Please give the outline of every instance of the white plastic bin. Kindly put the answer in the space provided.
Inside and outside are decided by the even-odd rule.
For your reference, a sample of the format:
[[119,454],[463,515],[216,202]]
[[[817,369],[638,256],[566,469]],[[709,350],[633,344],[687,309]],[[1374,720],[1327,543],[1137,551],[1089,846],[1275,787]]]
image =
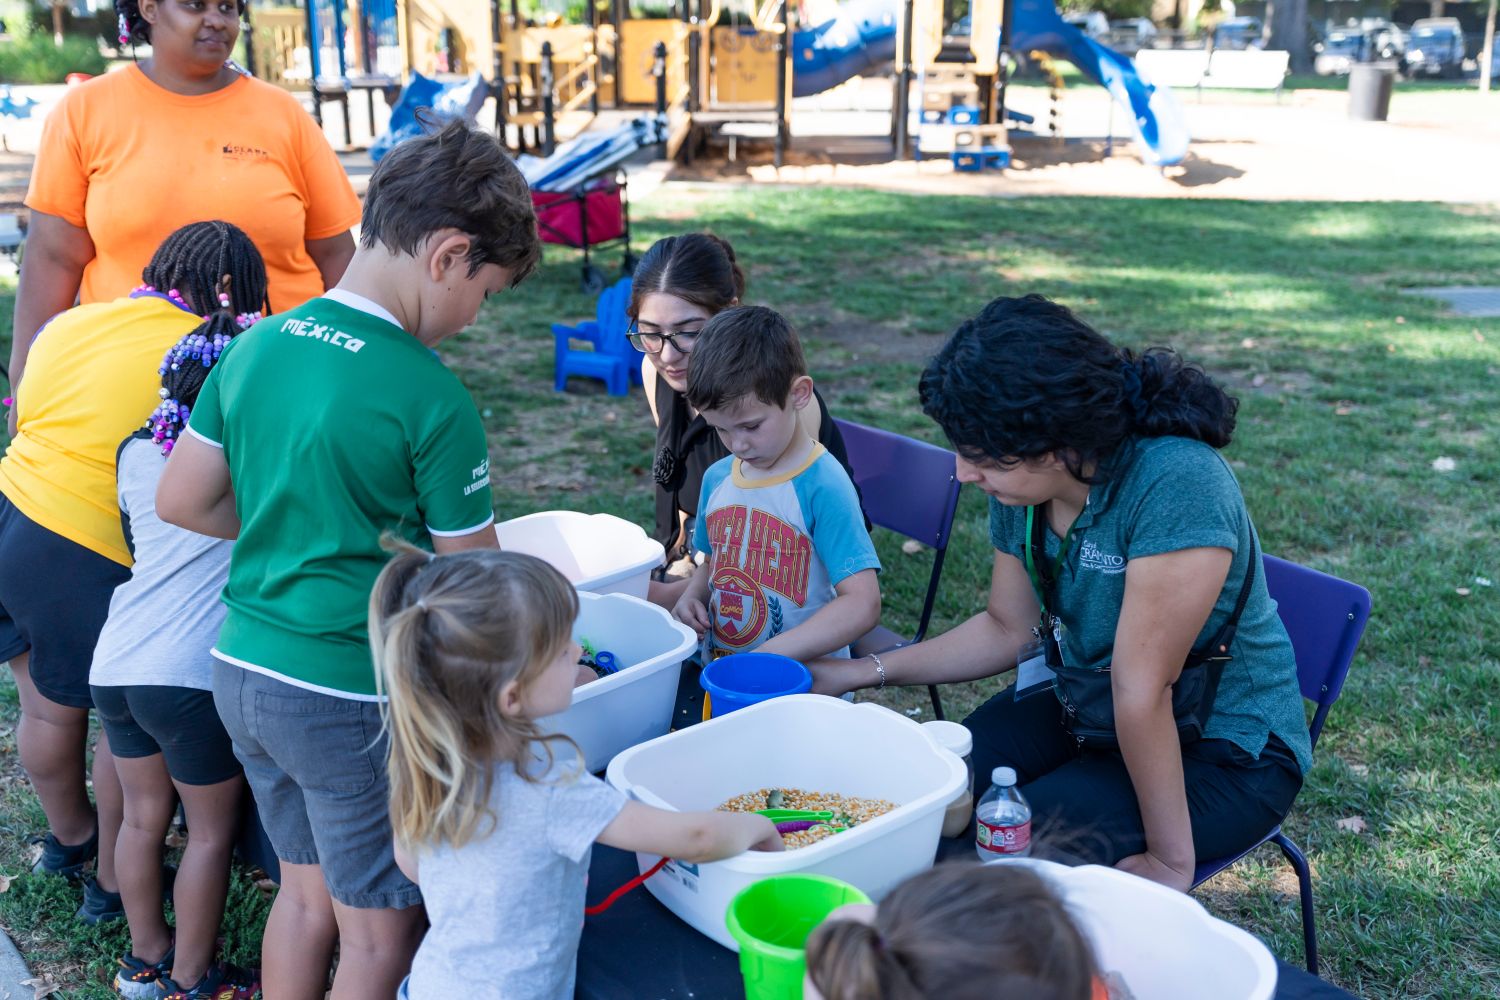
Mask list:
[[569,511],[546,511],[498,523],[495,527],[500,546],[505,549],[534,555],[552,564],[580,590],[599,594],[622,593],[644,599],[647,595],[651,570],[662,563],[665,554],[662,545],[633,523],[609,514],[591,514]]
[[597,650],[611,651],[622,665],[620,671],[575,689],[571,707],[564,712],[539,721],[544,730],[568,734],[581,748],[590,772],[602,770],[620,751],[666,733],[670,727],[682,662],[698,647],[695,633],[658,606],[628,595],[579,593],[580,613],[574,628],[574,638],[589,640]]
[[1031,865],[1056,887],[1092,943],[1102,971],[1119,973],[1136,1000],[1180,1000],[1193,997],[1212,997],[1216,1000],[1268,1000],[1274,993],[1277,980],[1276,962],[1265,945],[1249,933],[1215,917],[1190,896],[1112,868],[1091,865],[1073,868],[1042,860],[1020,859],[1000,863]]
[[[915,722],[880,706],[809,694],[777,698],[658,738],[618,754],[608,768],[608,781],[629,795],[653,806],[684,811],[711,809],[735,795],[761,788],[786,787],[895,801],[894,811],[801,849],[779,853],[748,852],[723,861],[700,865],[672,862],[646,883],[647,888],[684,921],[726,947],[738,950],[724,923],[729,901],[740,889],[769,875],[797,872],[822,874],[850,882],[877,900],[909,876],[932,866],[945,808],[968,778],[963,761],[931,740]],[[658,858],[638,854],[640,869],[646,871]]]

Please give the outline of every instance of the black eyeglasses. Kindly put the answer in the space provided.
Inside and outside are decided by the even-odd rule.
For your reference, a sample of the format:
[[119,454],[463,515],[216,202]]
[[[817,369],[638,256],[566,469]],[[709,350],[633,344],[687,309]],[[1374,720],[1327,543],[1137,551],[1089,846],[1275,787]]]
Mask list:
[[666,331],[644,332],[640,330],[636,321],[632,321],[627,329],[627,338],[636,349],[649,354],[658,354],[668,342],[680,353],[687,354],[693,350],[697,336],[701,333],[701,328],[688,330],[679,329],[674,334]]

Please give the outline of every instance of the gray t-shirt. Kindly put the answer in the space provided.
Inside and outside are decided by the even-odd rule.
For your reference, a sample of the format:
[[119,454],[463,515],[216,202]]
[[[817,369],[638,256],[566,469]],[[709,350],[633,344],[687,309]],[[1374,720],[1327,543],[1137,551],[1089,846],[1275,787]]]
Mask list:
[[[1091,489],[1087,503],[1073,527],[1069,554],[1061,570],[1058,588],[1059,608],[1052,609],[1064,623],[1063,656],[1068,664],[1102,669],[1110,665],[1125,587],[1125,567],[1130,559],[1199,547],[1222,547],[1234,553],[1224,586],[1193,647],[1199,648],[1216,634],[1232,612],[1245,579],[1253,529],[1237,480],[1221,455],[1209,445],[1184,437],[1143,438],[1125,445],[1115,477]],[[1228,740],[1258,758],[1273,732],[1291,749],[1304,773],[1311,767],[1311,750],[1291,643],[1267,589],[1265,574],[1258,567],[1203,735]],[[1006,506],[990,500],[990,538],[996,549],[1025,560],[1026,508]],[[1048,527],[1045,536],[1047,559],[1055,559],[1061,540]]]
[[91,684],[101,686],[156,685],[212,690],[212,658],[210,653],[226,614],[220,595],[226,581],[233,542],[200,535],[161,521],[156,515],[154,494],[167,459],[150,439],[133,438],[121,448],[117,463],[118,500],[128,522],[127,537],[133,544],[135,558],[130,579],[113,591],[108,618],[97,643],[89,678]]
[[496,818],[493,829],[481,826],[481,836],[456,849],[447,844],[419,848],[416,857],[420,884],[431,926],[414,960],[408,986],[409,1000],[440,1000],[461,996],[482,996],[521,1000],[571,1000],[574,994],[577,949],[583,925],[586,879],[593,842],[626,805],[624,794],[582,770],[565,747],[558,747],[559,757],[568,756],[537,782],[524,781],[508,763],[496,769],[490,804]]

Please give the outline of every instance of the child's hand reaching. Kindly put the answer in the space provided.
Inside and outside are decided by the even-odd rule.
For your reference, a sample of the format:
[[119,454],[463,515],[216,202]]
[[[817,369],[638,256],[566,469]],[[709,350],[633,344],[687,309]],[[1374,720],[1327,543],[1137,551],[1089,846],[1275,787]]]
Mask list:
[[763,816],[755,816],[751,818],[763,820],[770,828],[769,832],[763,832],[760,838],[750,845],[749,850],[767,852],[785,852],[785,846],[782,836],[776,829],[775,825],[767,818]]
[[733,856],[747,850],[774,851],[784,850],[782,839],[771,820],[757,814],[708,811],[682,813],[655,808],[636,801],[627,802],[616,819],[599,835],[599,842],[623,850],[655,854],[693,863],[714,861]]
[[705,602],[690,593],[680,598],[672,612],[673,616],[679,621],[693,629],[701,638],[709,628],[711,624]]

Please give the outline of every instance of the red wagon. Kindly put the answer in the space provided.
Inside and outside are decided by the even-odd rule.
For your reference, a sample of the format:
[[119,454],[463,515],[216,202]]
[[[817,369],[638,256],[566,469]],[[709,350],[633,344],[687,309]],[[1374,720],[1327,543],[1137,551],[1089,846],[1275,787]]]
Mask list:
[[612,175],[596,178],[573,190],[560,192],[532,191],[531,195],[537,218],[541,241],[581,250],[583,254],[581,274],[583,289],[593,295],[601,292],[609,283],[604,271],[591,262],[590,250],[617,243],[622,247],[622,271],[628,275],[634,270],[635,260],[630,248],[630,228],[627,181],[624,171],[616,171]]

